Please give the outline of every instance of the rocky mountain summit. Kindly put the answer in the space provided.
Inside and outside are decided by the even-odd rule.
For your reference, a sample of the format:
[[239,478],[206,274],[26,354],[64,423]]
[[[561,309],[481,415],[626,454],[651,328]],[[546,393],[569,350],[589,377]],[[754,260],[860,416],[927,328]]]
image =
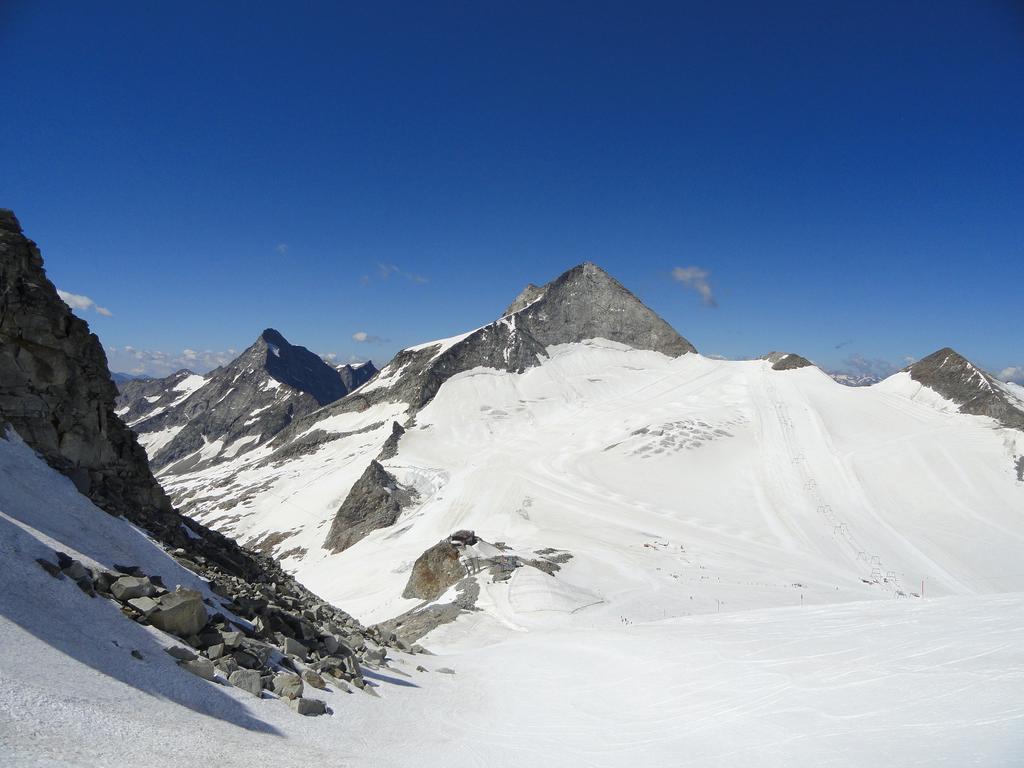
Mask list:
[[994,418],[1006,427],[1024,429],[1024,402],[1011,392],[1009,388],[990,374],[982,370],[951,348],[945,347],[903,369],[914,380],[959,405],[959,410],[963,413]]
[[[384,664],[388,639],[325,602],[287,575],[273,558],[254,554],[175,510],[150,471],[144,451],[114,411],[116,393],[99,340],[64,303],[46,275],[38,247],[25,237],[12,212],[0,209],[0,434],[3,438],[11,428],[54,469],[68,477],[98,508],[143,528],[186,571],[196,575],[220,601],[216,604],[193,590],[168,590],[158,574],[143,574],[134,563],[87,565],[58,551],[36,563],[57,579],[69,578],[88,597],[101,595],[120,602],[125,616],[175,635],[192,648],[183,650],[182,661],[196,664],[187,670],[212,680],[218,668],[231,684],[246,687],[259,697],[263,687],[276,687],[277,673],[297,671],[299,663],[345,684],[363,685],[360,664]],[[303,351],[286,350],[282,338],[268,333],[260,338],[271,357],[276,346],[285,362],[269,364],[268,368],[329,398],[342,385],[305,368]],[[116,532],[134,540],[138,536],[126,524]],[[316,704],[295,708],[315,714]],[[19,567],[17,562],[5,562],[5,568]],[[255,354],[246,361],[255,366]],[[173,564],[166,556],[158,561]]]
[[812,362],[801,356],[794,353],[789,353],[774,351],[763,356],[761,359],[772,363],[772,369],[777,371],[790,370],[815,366]]
[[291,344],[277,330],[267,328],[236,360],[201,377],[183,370],[163,379],[125,384],[118,399],[119,410],[148,450],[153,467],[173,473],[188,471],[214,463],[264,444],[295,420],[345,396],[351,389],[361,386],[377,372],[372,363],[334,368],[306,348]]

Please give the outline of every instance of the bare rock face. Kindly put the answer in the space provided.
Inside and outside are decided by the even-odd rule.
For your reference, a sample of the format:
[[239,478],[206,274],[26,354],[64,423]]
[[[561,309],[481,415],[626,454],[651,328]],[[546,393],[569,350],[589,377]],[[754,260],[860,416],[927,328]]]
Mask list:
[[526,306],[512,315],[518,328],[527,332],[544,346],[576,342],[594,338],[602,338],[621,343],[637,349],[654,350],[673,357],[696,351],[695,347],[617,281],[597,265],[587,262],[571,269],[537,291],[525,290],[513,305],[526,301]]
[[544,288],[530,282],[502,314],[503,317],[515,313],[525,308],[530,304],[540,298],[544,293]]
[[787,353],[774,351],[764,355],[761,359],[768,361],[772,363],[772,369],[777,371],[792,370],[807,367],[813,367],[813,363],[801,356],[793,353]]
[[359,541],[374,530],[392,525],[398,518],[404,505],[411,501],[411,494],[399,485],[396,480],[378,461],[374,460],[355,483],[336,515],[324,544],[325,548],[335,552],[343,551]]
[[947,347],[935,352],[904,369],[913,379],[959,405],[962,413],[992,417],[1004,426],[1024,430],[1024,404],[1008,391],[998,380],[973,364],[954,350]]
[[432,601],[437,599],[467,575],[466,567],[461,562],[459,549],[449,539],[445,538],[424,552],[415,561],[409,580],[402,595],[405,598],[416,598],[428,601]]
[[114,415],[115,385],[111,382],[103,349],[84,321],[72,314],[45,274],[39,249],[22,234],[21,226],[11,211],[0,210],[0,419],[13,425],[23,439],[54,467],[72,479],[78,488],[102,508],[149,527],[165,527],[173,516],[170,502],[149,471],[145,454],[123,423]]

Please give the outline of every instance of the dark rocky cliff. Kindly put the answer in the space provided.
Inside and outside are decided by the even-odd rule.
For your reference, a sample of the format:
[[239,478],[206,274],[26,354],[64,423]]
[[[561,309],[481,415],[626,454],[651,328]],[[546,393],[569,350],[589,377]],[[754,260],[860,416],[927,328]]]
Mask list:
[[22,234],[20,225],[12,212],[0,209],[0,418],[14,426],[22,438],[100,507],[149,527],[163,528],[173,517],[170,502],[150,473],[145,454],[124,424],[113,414],[117,390],[110,377],[104,350],[85,322],[70,312],[45,274],[39,248]]

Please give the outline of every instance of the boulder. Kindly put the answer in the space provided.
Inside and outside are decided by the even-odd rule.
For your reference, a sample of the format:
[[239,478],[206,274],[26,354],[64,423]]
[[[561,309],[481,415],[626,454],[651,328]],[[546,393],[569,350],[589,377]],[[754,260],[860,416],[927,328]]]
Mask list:
[[326,703],[321,700],[300,698],[291,700],[290,704],[297,713],[304,716],[318,716],[326,713]]
[[138,597],[127,601],[127,604],[144,615],[147,616],[155,610],[158,606],[158,602],[149,597]]
[[180,661],[191,661],[197,659],[199,656],[190,650],[180,646],[173,646],[164,649],[167,654]]
[[196,675],[206,680],[211,681],[215,680],[216,674],[216,668],[213,662],[203,657],[199,657],[193,660],[183,661],[179,662],[179,666]]
[[302,680],[307,684],[314,688],[322,690],[326,689],[326,683],[322,677],[316,672],[307,668],[301,673]]
[[467,570],[461,561],[459,549],[448,539],[443,539],[420,555],[415,562],[407,584],[402,594],[404,598],[416,598],[429,601],[437,599],[467,575]]
[[273,691],[282,698],[293,699],[301,698],[303,691],[303,680],[298,675],[290,674],[278,674],[273,679]]
[[223,645],[228,648],[235,648],[239,646],[244,636],[242,632],[236,631],[222,631],[220,634],[223,641]]
[[162,630],[176,635],[185,637],[197,634],[207,622],[207,612],[199,592],[179,587],[175,592],[162,595],[157,602],[158,606],[149,617],[152,624]]
[[159,591],[146,577],[122,576],[114,581],[110,586],[110,592],[116,599],[122,602],[126,602],[134,598],[145,597],[151,597]]
[[240,669],[231,673],[228,678],[228,682],[232,685],[246,691],[259,698],[261,697],[262,687],[262,682],[260,673],[256,670],[244,669]]
[[308,650],[305,645],[294,639],[289,637],[284,637],[281,644],[281,649],[284,654],[296,657],[301,660],[305,660],[308,655]]

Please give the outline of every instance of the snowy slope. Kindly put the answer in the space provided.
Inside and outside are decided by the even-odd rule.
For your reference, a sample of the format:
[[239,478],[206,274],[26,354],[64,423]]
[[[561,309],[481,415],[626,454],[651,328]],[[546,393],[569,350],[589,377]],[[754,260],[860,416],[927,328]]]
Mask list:
[[[679,765],[712,766],[1012,765],[1024,757],[1024,660],[1018,639],[1024,630],[1024,596],[1017,594],[766,610],[605,627],[513,633],[497,644],[432,657],[395,660],[410,675],[381,678],[380,697],[328,695],[335,717],[301,718],[273,699],[256,700],[236,688],[208,683],[181,670],[162,650],[172,639],[125,619],[110,601],[88,598],[69,582],[52,579],[32,561],[59,548],[89,564],[129,560],[174,582],[203,590],[203,585],[129,525],[96,509],[17,440],[0,441],[0,705],[0,762],[5,766],[193,766],[200,762],[231,768],[251,766],[254,757],[266,765],[445,766],[519,766],[536,762],[569,766]],[[415,663],[425,663],[430,672],[415,672]]]
[[[257,701],[234,688],[207,683],[182,671],[162,651],[169,638],[125,619],[108,600],[86,598],[70,582],[53,580],[31,561],[58,548],[89,561],[130,560],[196,588],[203,586],[132,528],[96,509],[17,441],[0,441],[0,552],[0,756],[5,766],[195,765],[196,759],[230,768],[250,765],[254,754],[268,764],[404,766],[413,754],[422,766],[516,766],[542,759],[557,765],[759,765],[768,766],[865,765],[1009,765],[1023,754],[1019,723],[1024,714],[1024,663],[1017,640],[1024,627],[1024,599],[1020,595],[760,611],[586,630],[518,634],[496,645],[427,660],[431,670],[380,688],[382,698],[345,697],[343,717],[300,719],[277,701]],[[444,664],[456,668],[456,676],[435,673]]]
[[[552,546],[574,555],[554,578],[533,569],[518,569],[507,584],[481,579],[480,612],[458,620],[476,627],[466,644],[493,642],[520,630],[586,626],[595,627],[703,613],[874,599],[915,599],[923,587],[927,596],[997,593],[1024,589],[1024,574],[1017,564],[1024,547],[1024,487],[1015,479],[1014,458],[1024,453],[1024,434],[998,427],[991,419],[965,415],[901,373],[877,387],[845,388],[815,368],[775,371],[767,361],[718,361],[691,354],[676,358],[599,340],[549,348],[549,360],[520,374],[481,368],[456,375],[419,414],[384,467],[420,495],[394,526],[378,530],[343,553],[330,555],[320,544],[347,490],[378,451],[404,410],[403,402],[323,418],[316,428],[346,437],[274,462],[258,451],[211,471],[166,480],[173,493],[194,493],[198,518],[245,541],[270,543],[304,584],[367,621],[382,621],[419,604],[401,596],[413,562],[423,551],[458,528],[473,528],[486,542],[504,541],[524,554]],[[462,629],[448,627],[427,636],[428,645]]]

